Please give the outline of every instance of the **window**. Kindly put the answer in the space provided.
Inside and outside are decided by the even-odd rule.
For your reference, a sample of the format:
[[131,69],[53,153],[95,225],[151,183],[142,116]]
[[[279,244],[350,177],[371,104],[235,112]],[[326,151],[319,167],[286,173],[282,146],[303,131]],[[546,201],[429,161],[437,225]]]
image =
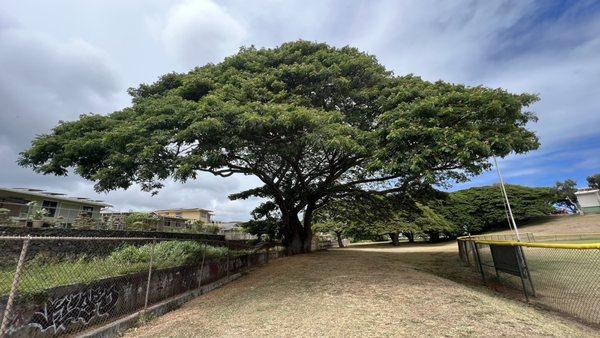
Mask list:
[[83,206],[82,211],[83,209],[83,213],[87,215],[87,216],[91,218],[93,214],[94,208],[91,206]]
[[10,197],[0,197],[0,208],[7,209],[9,210],[9,216],[16,217],[26,217],[27,212],[27,208],[26,204],[31,201],[22,199]]
[[58,202],[44,200],[42,204],[42,208],[45,209],[47,214],[45,215],[48,217],[55,217],[57,208]]

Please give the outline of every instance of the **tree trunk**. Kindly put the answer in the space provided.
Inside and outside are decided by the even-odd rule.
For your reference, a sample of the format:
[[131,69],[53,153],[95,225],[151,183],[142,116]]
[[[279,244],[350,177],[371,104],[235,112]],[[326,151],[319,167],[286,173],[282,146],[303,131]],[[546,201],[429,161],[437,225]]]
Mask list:
[[304,251],[302,252],[309,253],[312,251],[312,241],[313,237],[312,228],[312,222],[313,210],[309,208],[306,209],[304,215],[304,220],[303,224],[304,228],[303,245]]
[[392,243],[394,246],[398,246],[400,244],[399,241],[399,233],[389,233],[389,235],[392,241]]
[[414,233],[410,232],[406,232],[402,234],[408,239],[409,243],[414,243]]
[[302,226],[298,220],[297,216],[290,218],[287,223],[284,220],[284,226],[288,231],[288,236],[286,236],[284,243],[287,248],[288,254],[296,254],[303,253],[303,247],[304,247],[301,234]]
[[338,245],[341,248],[345,247],[344,246],[342,239],[342,233],[340,232],[336,232],[336,234]]
[[429,233],[430,241],[430,242],[434,243],[439,241],[440,234],[436,232],[431,232],[433,233]]
[[286,249],[288,254],[292,255],[311,252],[312,236],[311,219],[307,219],[305,214],[305,224],[303,225],[300,221],[297,214],[288,214],[283,215],[282,219],[284,228],[284,235],[282,241]]

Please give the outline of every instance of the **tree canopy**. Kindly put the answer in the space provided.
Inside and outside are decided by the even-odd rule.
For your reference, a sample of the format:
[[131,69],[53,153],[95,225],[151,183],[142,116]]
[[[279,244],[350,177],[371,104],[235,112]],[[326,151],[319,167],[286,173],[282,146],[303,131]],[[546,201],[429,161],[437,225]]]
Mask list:
[[577,182],[571,179],[568,179],[562,182],[559,181],[555,183],[554,189],[556,194],[556,203],[561,206],[568,208],[572,212],[578,212],[578,207],[576,203],[577,199],[575,193],[577,190]]
[[586,180],[588,184],[589,187],[595,189],[600,189],[600,173],[592,175],[591,175],[586,178]]
[[351,236],[358,236],[362,238],[371,238],[386,234],[381,232],[377,223],[390,222],[392,217],[397,209],[400,211],[407,208],[392,197],[382,196],[357,195],[333,200],[326,205],[315,212],[313,230],[326,233],[328,232],[336,235],[339,247],[343,246],[342,239],[342,235]]
[[336,48],[323,43],[295,41],[270,49],[243,48],[220,63],[198,67],[187,73],[168,73],[152,84],[144,84],[129,90],[133,102],[131,106],[106,115],[94,114],[81,115],[77,121],[61,122],[49,133],[36,137],[29,149],[21,153],[19,163],[45,174],[66,175],[72,167],[75,173],[94,182],[97,191],[107,191],[139,184],[144,190],[156,192],[168,177],[184,182],[197,177],[199,171],[225,177],[237,174],[257,176],[263,185],[229,196],[234,199],[256,196],[269,199],[268,203],[260,207],[264,212],[277,207],[281,217],[283,241],[293,253],[310,251],[313,213],[332,199],[355,194],[407,193],[421,186],[467,180],[490,167],[488,157],[527,152],[538,147],[538,139],[526,126],[536,119],[534,113],[523,110],[538,99],[535,95],[510,93],[502,89],[472,87],[440,81],[430,83],[414,75],[397,76],[380,64],[375,57],[350,47]]

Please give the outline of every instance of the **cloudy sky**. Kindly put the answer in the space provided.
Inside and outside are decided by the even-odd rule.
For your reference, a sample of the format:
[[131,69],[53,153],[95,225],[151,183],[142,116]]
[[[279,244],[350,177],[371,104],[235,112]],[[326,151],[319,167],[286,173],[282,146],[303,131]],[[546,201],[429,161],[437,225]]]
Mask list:
[[[75,176],[55,177],[38,175],[15,164],[17,156],[36,134],[46,132],[60,120],[71,120],[83,113],[109,113],[130,104],[126,88],[152,82],[160,75],[171,71],[184,72],[197,65],[219,61],[243,45],[273,47],[287,41],[301,39],[323,42],[339,46],[352,45],[377,56],[381,63],[398,74],[414,73],[428,79],[505,88],[511,91],[538,93],[542,100],[533,107],[540,119],[533,127],[542,140],[542,148],[524,156],[504,158],[501,163],[507,182],[540,186],[573,177],[584,187],[586,175],[600,172],[600,1],[422,1],[366,1],[332,0],[327,1],[239,0],[220,1],[202,0],[169,1],[153,0],[42,1],[2,0],[0,11],[0,187],[34,187],[81,196],[100,198],[113,204],[119,210],[177,207],[200,207],[214,209],[219,220],[245,220],[257,200],[229,202],[226,195],[256,185],[257,180],[247,177],[216,178],[206,175],[184,185],[170,182],[157,196],[151,196],[135,188],[98,195],[93,191],[92,184]],[[489,172],[459,187],[495,183],[496,177]]]

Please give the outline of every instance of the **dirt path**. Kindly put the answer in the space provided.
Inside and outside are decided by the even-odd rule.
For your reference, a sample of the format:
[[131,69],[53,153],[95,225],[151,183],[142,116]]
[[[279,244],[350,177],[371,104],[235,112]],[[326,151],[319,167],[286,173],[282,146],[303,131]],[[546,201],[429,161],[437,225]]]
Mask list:
[[[180,309],[158,318],[144,326],[130,331],[126,336],[266,336],[289,337],[330,336],[334,337],[379,336],[532,336],[592,336],[598,334],[593,329],[550,313],[537,310],[520,302],[509,300],[484,288],[469,287],[415,268],[422,264],[437,262],[437,266],[446,265],[456,248],[454,243],[434,246],[415,245],[399,247],[366,246],[290,257],[274,261],[267,266],[257,269],[229,285],[193,300]],[[424,261],[413,260],[417,257],[426,257]]]

